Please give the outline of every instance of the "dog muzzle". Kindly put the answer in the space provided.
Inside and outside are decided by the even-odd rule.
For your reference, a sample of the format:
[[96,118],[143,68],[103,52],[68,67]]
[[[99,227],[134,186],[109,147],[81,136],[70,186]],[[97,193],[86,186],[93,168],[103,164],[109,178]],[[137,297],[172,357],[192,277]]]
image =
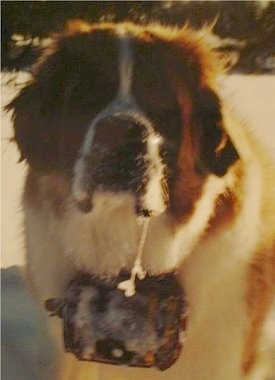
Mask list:
[[72,353],[80,360],[92,361],[140,367],[155,367],[161,370],[169,368],[177,359],[180,353],[185,329],[185,304],[181,288],[173,275],[153,276],[147,276],[144,280],[136,279],[136,285],[135,294],[127,298],[117,285],[128,276],[121,275],[112,280],[103,280],[86,274],[82,274],[69,284],[66,295],[64,299],[50,299],[46,301],[46,309],[52,313],[51,315],[62,317],[64,326],[64,338],[65,350]]

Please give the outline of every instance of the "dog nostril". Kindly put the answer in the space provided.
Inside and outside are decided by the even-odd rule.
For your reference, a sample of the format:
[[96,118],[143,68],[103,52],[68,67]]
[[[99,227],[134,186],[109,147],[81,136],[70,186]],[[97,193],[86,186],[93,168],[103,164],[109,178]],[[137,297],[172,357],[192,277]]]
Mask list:
[[153,211],[151,210],[145,209],[139,206],[136,207],[136,212],[137,214],[142,216],[145,217],[150,217],[152,215]]
[[78,207],[82,212],[87,213],[91,211],[93,206],[91,202],[90,198],[86,198],[88,199],[76,200],[76,203]]
[[142,209],[141,212],[144,217],[150,217],[152,215],[152,211],[147,209]]
[[[76,171],[76,173],[72,186],[72,197],[76,205],[82,212],[87,213],[91,211],[93,206],[92,201],[92,190],[87,188],[86,180],[85,182],[82,177],[84,176],[83,171],[79,170],[81,171]],[[81,167],[82,165],[82,161],[80,165]]]

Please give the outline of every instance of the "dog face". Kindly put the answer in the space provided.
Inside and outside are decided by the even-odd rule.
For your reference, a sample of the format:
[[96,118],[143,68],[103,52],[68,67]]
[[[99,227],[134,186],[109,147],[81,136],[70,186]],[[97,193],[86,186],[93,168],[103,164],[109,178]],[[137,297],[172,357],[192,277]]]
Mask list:
[[15,108],[15,134],[22,156],[40,173],[59,171],[72,181],[72,195],[80,209],[86,213],[92,210],[95,192],[127,193],[133,196],[137,214],[156,215],[167,210],[179,224],[189,217],[209,175],[223,176],[238,156],[224,131],[219,100],[212,88],[211,77],[214,65],[211,53],[204,50],[198,36],[186,30],[179,32],[129,25],[104,25],[92,26],[74,24],[72,30],[57,40],[52,48],[42,57],[35,70],[33,80],[10,106]]
[[144,262],[148,270],[154,273],[170,272],[178,267],[185,256],[189,254],[205,230],[212,215],[217,197],[224,191],[226,174],[238,156],[223,125],[222,106],[216,93],[214,79],[218,64],[214,53],[206,47],[201,33],[188,30],[172,30],[156,26],[138,26],[130,24],[106,24],[90,25],[74,22],[65,34],[56,38],[35,67],[32,80],[8,106],[14,113],[15,137],[23,159],[27,160],[31,169],[26,183],[25,200],[28,208],[50,208],[60,226],[63,251],[70,256],[76,269],[103,275],[108,274],[117,275],[121,269],[131,267],[136,253],[141,229],[140,216],[150,217],[150,224],[144,248]]

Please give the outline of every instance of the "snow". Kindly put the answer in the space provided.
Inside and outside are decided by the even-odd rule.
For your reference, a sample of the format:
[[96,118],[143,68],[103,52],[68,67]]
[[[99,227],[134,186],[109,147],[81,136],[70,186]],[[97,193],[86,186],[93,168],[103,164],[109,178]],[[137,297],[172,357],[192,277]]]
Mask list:
[[54,354],[54,346],[47,333],[47,327],[46,315],[42,313],[34,303],[30,295],[25,287],[21,278],[21,267],[14,266],[9,268],[1,270],[2,291],[2,311],[1,315],[2,325],[2,367],[1,372],[3,380],[48,380],[53,370]]

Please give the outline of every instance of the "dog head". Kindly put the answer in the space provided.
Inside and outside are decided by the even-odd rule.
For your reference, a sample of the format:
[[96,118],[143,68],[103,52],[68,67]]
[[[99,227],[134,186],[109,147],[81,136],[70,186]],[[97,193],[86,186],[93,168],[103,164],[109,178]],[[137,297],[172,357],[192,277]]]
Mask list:
[[44,174],[54,170],[61,171],[73,179],[72,194],[80,208],[87,213],[93,207],[93,195],[95,191],[128,192],[134,195],[137,212],[147,215],[156,214],[167,210],[181,220],[190,214],[208,175],[224,176],[230,166],[237,158],[237,154],[223,127],[221,104],[214,87],[214,78],[218,64],[213,52],[206,48],[201,35],[187,29],[179,31],[153,27],[140,27],[129,24],[117,25],[107,24],[91,26],[74,22],[67,34],[56,39],[53,45],[41,58],[34,71],[33,80],[8,107],[15,109],[15,137],[22,155],[32,167]]

